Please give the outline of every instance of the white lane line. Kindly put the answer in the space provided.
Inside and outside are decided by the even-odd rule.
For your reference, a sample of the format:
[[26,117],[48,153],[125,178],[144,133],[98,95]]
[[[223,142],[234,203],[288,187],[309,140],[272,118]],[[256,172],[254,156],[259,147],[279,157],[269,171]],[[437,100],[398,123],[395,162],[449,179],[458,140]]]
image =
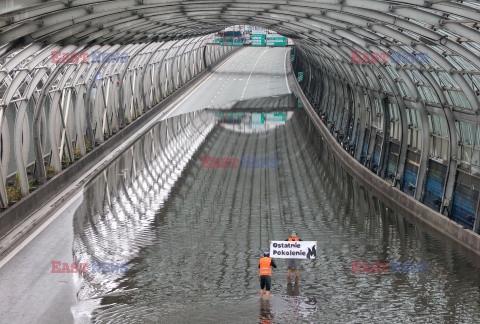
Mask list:
[[[0,269],[17,254],[46,228],[50,224],[61,214],[68,208],[70,207],[71,203],[75,201],[84,194],[81,188],[78,193],[73,196],[68,198],[63,206],[56,210],[54,214],[50,217],[39,227],[30,235],[24,240],[13,250],[0,261]],[[215,72],[241,52],[241,50],[233,55],[226,61],[219,66],[214,72],[192,90],[187,97],[177,104],[171,110],[166,116],[166,118],[177,109],[179,105],[189,98],[191,94],[195,91],[215,74]],[[116,153],[120,147],[119,146],[96,165],[101,165],[112,154]],[[136,132],[140,132],[146,128],[152,126],[150,125],[155,122],[152,120]],[[127,140],[124,144],[129,141]],[[176,104],[174,102],[172,105]]]
[[0,269],[29,243],[36,237],[50,224],[60,215],[67,209],[70,208],[71,203],[75,201],[83,195],[83,190],[79,190],[79,192],[71,198],[70,198],[68,202],[64,204],[61,208],[57,210],[53,216],[52,216],[46,221],[36,230],[20,244],[3,259],[0,262]]
[[267,47],[262,54],[258,57],[247,80],[241,96],[240,100],[243,100],[245,93],[247,87],[251,77],[261,57],[265,54],[268,49]]
[[285,79],[289,95],[291,92],[291,91],[288,81],[287,67],[287,63],[286,63],[288,58],[287,56],[290,51],[286,51],[284,63],[285,77]]
[[234,58],[243,51],[240,50],[229,58],[228,60],[223,63],[208,77],[205,80],[194,87],[185,98],[175,105],[167,115],[161,120],[166,119],[181,105],[194,93],[199,89],[199,87],[206,83],[216,72],[228,62]]

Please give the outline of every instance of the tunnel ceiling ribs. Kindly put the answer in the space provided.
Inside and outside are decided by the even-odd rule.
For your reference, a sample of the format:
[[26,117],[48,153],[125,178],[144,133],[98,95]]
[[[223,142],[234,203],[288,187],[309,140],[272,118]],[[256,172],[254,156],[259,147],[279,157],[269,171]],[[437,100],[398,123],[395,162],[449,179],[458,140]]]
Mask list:
[[[1,61],[0,80],[1,111],[0,126],[1,133],[0,170],[0,207],[6,208],[10,204],[29,194],[31,187],[62,171],[66,166],[81,157],[160,102],[194,77],[233,50],[232,46],[218,46],[206,43],[206,36],[193,37],[142,43],[87,44],[47,43],[34,42],[24,46],[13,46],[9,43]],[[42,8],[35,7],[36,12]]]
[[[41,104],[47,95],[44,91],[37,95],[39,86],[47,84],[60,93],[74,88],[97,89],[95,82],[87,81],[100,72],[120,76],[120,106],[125,105],[126,91],[140,91],[126,76],[134,69],[142,70],[142,64],[163,61],[162,54],[183,56],[195,48],[204,48],[205,36],[232,25],[246,24],[273,29],[295,40],[298,55],[305,61],[303,68],[306,78],[303,84],[319,112],[325,115],[334,132],[346,138],[356,132],[356,146],[361,147],[377,135],[383,137],[385,145],[389,139],[398,144],[398,156],[393,179],[394,183],[403,179],[410,148],[418,153],[418,169],[412,195],[418,200],[422,199],[429,161],[436,160],[448,167],[439,210],[448,209],[453,199],[457,170],[464,167],[467,172],[480,171],[479,101],[480,97],[480,4],[476,1],[422,1],[326,0],[305,1],[285,0],[186,1],[124,0],[106,1],[71,0],[59,1],[26,0],[3,2],[0,8],[0,57],[4,58],[0,77],[2,81],[2,108],[14,104],[17,109],[35,93]],[[56,66],[48,63],[49,53],[55,50],[65,52],[92,51],[127,52],[134,59],[123,72],[108,63],[95,67],[79,65],[75,68],[67,64]],[[353,63],[352,51],[363,53],[411,53],[428,59],[397,62],[367,62]],[[90,96],[85,96],[87,138],[94,140],[94,130],[89,120],[93,115]],[[355,150],[355,157],[360,160],[371,159],[375,151],[370,145],[366,152]],[[143,90],[157,80],[145,78],[146,68],[141,73]],[[355,120],[352,131],[338,118],[348,116]],[[41,119],[38,115],[34,125],[35,138],[39,138],[39,127],[35,128]],[[52,155],[57,169],[62,156]],[[27,162],[18,162],[22,154],[15,152],[18,164],[23,166]],[[182,39],[196,39],[187,46]],[[183,49],[166,49],[183,44]],[[144,105],[150,104],[144,95],[142,99]],[[389,172],[379,167],[378,174]],[[338,107],[349,112],[341,114]],[[99,78],[105,82],[106,77],[102,74]],[[64,92],[57,99],[66,97]]]

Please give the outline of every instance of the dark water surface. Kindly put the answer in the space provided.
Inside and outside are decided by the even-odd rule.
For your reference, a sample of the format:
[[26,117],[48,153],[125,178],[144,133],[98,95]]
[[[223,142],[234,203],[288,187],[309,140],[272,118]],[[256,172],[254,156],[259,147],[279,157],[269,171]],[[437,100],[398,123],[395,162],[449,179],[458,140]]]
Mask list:
[[[81,300],[96,300],[98,304],[92,315],[92,322],[227,323],[353,322],[412,322],[421,323],[454,322],[470,323],[479,322],[480,304],[480,274],[473,262],[391,211],[340,170],[331,157],[322,155],[321,150],[312,148],[307,128],[298,112],[285,124],[267,132],[248,134],[216,126],[185,167],[183,173],[166,162],[168,157],[159,157],[148,163],[138,176],[133,175],[127,184],[116,183],[116,190],[104,190],[110,175],[101,175],[86,191],[85,195],[98,202],[77,210],[74,254],[78,260],[94,259],[129,263],[127,274],[104,274],[84,276],[79,293]],[[302,240],[318,240],[317,260],[302,260],[299,285],[287,285],[285,260],[277,259],[278,268],[273,270],[271,299],[268,304],[259,299],[258,262],[270,240],[284,240],[294,228]],[[351,261],[428,263],[428,273],[353,274]],[[202,168],[202,156],[221,158],[235,158],[250,157],[276,159],[278,165],[268,168]],[[135,152],[129,157],[123,157],[112,174],[135,162]],[[162,172],[166,167],[179,178],[175,184]]]

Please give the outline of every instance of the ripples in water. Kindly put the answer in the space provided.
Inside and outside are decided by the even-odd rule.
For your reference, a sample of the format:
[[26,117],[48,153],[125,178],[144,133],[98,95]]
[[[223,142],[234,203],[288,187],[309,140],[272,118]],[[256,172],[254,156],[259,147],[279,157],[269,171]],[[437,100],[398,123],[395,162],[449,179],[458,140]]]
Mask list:
[[[468,258],[451,249],[447,245],[391,211],[337,167],[332,157],[323,155],[321,148],[312,150],[312,134],[308,134],[301,115],[296,114],[286,125],[266,133],[244,134],[216,127],[190,161],[160,210],[154,208],[156,191],[148,188],[131,206],[142,212],[124,216],[128,218],[135,214],[136,222],[126,221],[130,231],[137,231],[140,219],[147,220],[142,232],[147,239],[133,242],[120,237],[115,245],[127,251],[134,250],[127,273],[110,286],[108,276],[101,283],[110,288],[91,317],[94,322],[132,322],[193,323],[228,322],[239,323],[334,322],[477,322],[480,308],[480,278],[477,269]],[[293,228],[303,240],[318,240],[317,260],[301,261],[300,285],[287,285],[285,260],[279,259],[272,276],[272,294],[269,303],[259,301],[258,261],[270,240],[286,239]],[[351,261],[376,262],[428,262],[429,273],[389,274],[351,274]],[[217,157],[236,157],[249,156],[278,159],[278,168],[202,169],[201,155]],[[92,230],[102,229],[101,216],[93,212],[86,217],[93,223]],[[145,217],[153,209],[157,210],[153,217]]]

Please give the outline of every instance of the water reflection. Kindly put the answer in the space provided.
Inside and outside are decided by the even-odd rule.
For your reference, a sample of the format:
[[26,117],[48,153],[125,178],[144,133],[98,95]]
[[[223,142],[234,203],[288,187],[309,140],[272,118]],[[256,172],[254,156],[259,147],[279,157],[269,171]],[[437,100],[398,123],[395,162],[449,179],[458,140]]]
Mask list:
[[214,112],[213,114],[216,122],[226,129],[243,133],[259,133],[273,130],[277,127],[285,125],[286,122],[293,117],[293,111],[274,111],[272,112]]
[[260,310],[259,323],[264,324],[274,323],[274,316],[271,311],[271,308],[270,301],[266,301],[262,299],[260,301]]
[[[92,264],[96,262],[105,263],[127,264],[128,273],[136,267],[134,259],[144,247],[155,241],[155,211],[162,207],[173,185],[180,176],[182,171],[196,149],[214,126],[210,113],[193,114],[174,117],[158,124],[126,151],[86,186],[83,203],[77,208],[74,219],[74,256],[75,262]],[[81,301],[113,294],[120,295],[123,288],[123,274],[116,271],[99,272],[90,267],[90,271],[81,274],[78,296]]]
[[287,283],[287,290],[286,292],[287,296],[293,296],[291,297],[299,296],[300,292],[299,291],[299,284],[297,284]]
[[[91,318],[95,322],[133,321],[138,322],[193,322],[200,323],[223,322],[242,323],[263,322],[388,322],[428,321],[449,322],[475,322],[480,308],[480,275],[472,262],[392,211],[339,168],[333,157],[325,152],[317,135],[311,132],[304,115],[296,112],[285,124],[267,132],[257,133],[232,131],[223,127],[215,127],[196,153],[189,158],[178,153],[186,146],[181,138],[192,139],[198,137],[195,128],[185,127],[188,136],[179,135],[161,148],[166,152],[150,161],[144,157],[150,155],[139,149],[126,160],[115,165],[115,172],[120,173],[123,168],[145,170],[131,179],[116,176],[118,183],[115,190],[104,185],[111,175],[101,176],[88,188],[90,204],[78,216],[77,245],[74,254],[129,257],[129,272],[119,277],[100,276],[92,287],[95,292],[102,287],[101,302]],[[284,239],[293,228],[303,240],[318,240],[317,259],[301,263],[300,285],[287,285],[285,260],[277,260],[278,269],[272,273],[272,288],[269,305],[258,300],[258,260],[270,240]],[[367,262],[429,262],[429,273],[351,273],[351,261]],[[279,164],[274,168],[202,168],[202,156],[241,158],[247,156],[276,158]],[[156,151],[147,139],[141,146],[148,151]],[[168,132],[158,133],[163,144]],[[185,167],[181,175],[176,168],[183,163]],[[117,205],[126,207],[113,214]]]

